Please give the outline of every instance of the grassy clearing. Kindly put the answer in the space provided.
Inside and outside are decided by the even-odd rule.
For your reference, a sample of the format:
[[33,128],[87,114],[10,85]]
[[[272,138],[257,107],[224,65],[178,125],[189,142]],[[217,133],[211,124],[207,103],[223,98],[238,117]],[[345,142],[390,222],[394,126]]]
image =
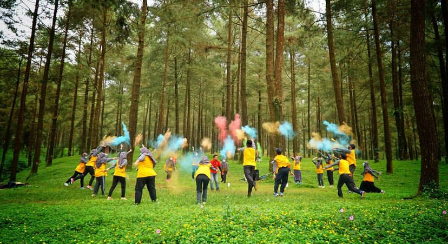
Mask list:
[[[344,187],[344,199],[339,199],[335,188],[330,189],[324,173],[325,189],[318,188],[314,166],[308,158],[302,164],[304,185],[300,186],[294,184],[292,178],[283,198],[273,198],[273,183],[271,179],[259,182],[259,188],[250,199],[246,197],[247,185],[243,178],[242,166],[236,162],[230,162],[229,186],[220,184],[221,192],[209,192],[209,200],[202,210],[195,202],[195,183],[191,180],[190,166],[182,167],[175,173],[171,182],[166,182],[162,164],[157,165],[156,183],[158,203],[151,203],[147,190],[143,192],[142,204],[138,206],[133,205],[136,171],[128,171],[126,201],[120,200],[120,186],[115,189],[112,201],[107,201],[105,196],[90,197],[92,191],[79,189],[79,180],[72,186],[66,187],[62,184],[73,173],[78,161],[78,156],[56,159],[52,167],[41,166],[38,175],[29,180],[30,186],[0,191],[0,243],[189,243],[336,243],[363,243],[419,243],[423,242],[444,243],[448,238],[448,214],[442,214],[448,207],[447,201],[421,197],[411,200],[401,200],[416,193],[419,178],[420,164],[415,161],[395,162],[393,175],[383,175],[376,185],[385,190],[386,194],[367,194],[365,200],[354,194],[348,194]],[[440,164],[441,189],[448,190],[448,165]],[[358,161],[359,167],[355,173],[355,182],[360,186],[362,161]],[[385,162],[371,164],[373,168],[385,172]],[[262,175],[267,172],[267,158],[259,166]],[[18,181],[24,181],[29,172],[25,170],[18,175]],[[112,182],[113,169],[106,181],[107,192]]]

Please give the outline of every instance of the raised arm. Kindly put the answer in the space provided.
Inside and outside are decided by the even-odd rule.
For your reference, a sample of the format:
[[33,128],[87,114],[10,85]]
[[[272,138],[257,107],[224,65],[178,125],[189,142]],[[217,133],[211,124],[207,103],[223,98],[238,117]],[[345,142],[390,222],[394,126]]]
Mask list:
[[338,163],[340,162],[338,159],[337,161],[329,165],[325,166],[325,169],[327,169],[340,164]]

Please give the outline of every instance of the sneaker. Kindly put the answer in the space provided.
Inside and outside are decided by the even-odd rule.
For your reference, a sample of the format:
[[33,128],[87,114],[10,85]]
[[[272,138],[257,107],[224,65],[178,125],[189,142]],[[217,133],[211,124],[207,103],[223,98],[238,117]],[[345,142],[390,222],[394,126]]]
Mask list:
[[290,185],[287,183],[286,186],[286,188]]
[[280,197],[283,197],[284,193],[281,192],[280,195]]
[[331,188],[333,188],[333,185],[328,186]]
[[93,197],[95,197],[95,194],[90,195]]
[[361,194],[361,198],[364,198],[365,194],[365,191],[362,191]]
[[74,179],[74,178],[69,179],[71,180],[71,184],[73,184],[75,180]]
[[348,193],[351,194],[353,192],[349,190]]
[[109,196],[108,195],[107,200],[111,200],[112,198]]
[[127,198],[123,197],[121,197],[121,200],[127,200]]
[[92,186],[88,185],[87,188],[91,190],[93,190]]
[[322,188],[325,188],[325,186],[322,186]]
[[85,188],[84,187],[80,187],[80,189],[84,190]]
[[278,193],[274,193],[274,197],[278,197],[280,195]]
[[383,190],[380,191],[382,192],[380,193],[385,194],[385,191]]
[[64,183],[65,186],[68,186],[68,183]]

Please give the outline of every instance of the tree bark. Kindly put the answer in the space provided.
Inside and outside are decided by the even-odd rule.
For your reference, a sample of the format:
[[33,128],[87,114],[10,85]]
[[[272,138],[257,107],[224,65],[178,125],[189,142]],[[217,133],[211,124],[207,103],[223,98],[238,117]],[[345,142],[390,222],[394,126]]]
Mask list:
[[[59,114],[59,101],[61,90],[65,60],[67,43],[68,33],[70,18],[70,8],[71,3],[69,3],[64,34],[62,53],[60,64],[59,73],[57,83],[57,87],[55,96],[55,100],[53,109],[53,113],[50,134],[50,142],[48,150],[49,154],[46,165],[51,167],[54,153],[54,149],[56,141],[55,142],[56,136],[57,122]],[[77,80],[76,83],[75,99],[76,99],[77,91]]]
[[[225,114],[226,118],[231,118],[232,114],[231,113],[231,107],[233,102],[231,89],[232,87],[231,66],[231,61],[232,55],[231,57],[232,41],[232,24],[233,10],[231,6],[229,9],[228,30],[228,35],[227,52],[226,73],[226,82],[227,80],[226,89],[226,112]],[[229,4],[231,4],[232,0],[229,0]]]
[[7,127],[5,132],[5,136],[2,153],[2,157],[0,167],[0,182],[2,179],[2,177],[5,159],[9,146],[10,134],[10,129],[12,120],[14,113],[17,98],[19,85],[20,81],[21,69],[22,61],[22,57],[21,55],[19,62],[18,72],[17,77],[16,84],[13,101],[11,107],[10,114],[8,120]]
[[179,115],[179,87],[178,70],[177,61],[177,57],[175,57],[174,60],[175,66],[175,70],[174,74],[175,78],[175,89],[174,93],[175,111],[175,133],[179,135],[180,132],[179,127],[180,120]]
[[[311,65],[310,59],[308,57],[308,63],[307,88],[307,133],[308,137],[307,140],[308,142],[311,138],[311,128],[310,123],[311,119],[310,106],[311,99],[310,98],[310,89],[311,89],[310,85],[311,77],[310,73]],[[310,154],[310,152],[312,150],[308,150],[308,157],[312,156]]]
[[28,163],[28,167],[31,167],[32,163],[32,155],[35,138],[35,125],[36,125],[35,121],[36,117],[38,100],[38,96],[37,94],[38,90],[36,88],[36,92],[35,96],[33,109],[32,114],[30,133],[30,136],[27,147],[28,154],[27,157]]
[[143,0],[142,3],[141,14],[138,29],[138,44],[136,64],[135,69],[132,88],[132,95],[129,116],[129,129],[130,141],[132,150],[127,157],[129,162],[133,162],[134,143],[136,135],[137,126],[138,118],[138,108],[140,97],[140,92],[141,74],[144,44],[145,30],[145,26],[147,14],[147,0]]
[[243,18],[242,34],[241,47],[241,89],[241,110],[242,114],[241,118],[242,122],[242,125],[246,125],[248,124],[247,101],[246,78],[246,67],[247,63],[246,59],[247,39],[248,14],[248,0],[243,0],[243,11],[244,9]]
[[99,73],[100,68],[99,70],[100,61],[98,60],[97,60],[93,89],[91,103],[91,108],[89,122],[89,126],[87,142],[87,147],[94,148],[96,148],[96,146],[93,141],[93,128],[95,113],[96,90],[97,85],[98,81]]
[[81,34],[80,37],[78,45],[78,52],[77,69],[75,79],[75,85],[73,103],[72,108],[71,121],[68,146],[68,156],[72,156],[73,139],[75,120],[75,116],[77,101],[78,88],[79,80],[80,59],[81,43]]
[[331,5],[330,0],[326,0],[326,11],[327,33],[328,45],[329,49],[329,53],[331,69],[333,84],[335,94],[335,98],[338,116],[339,124],[343,124],[346,120],[343,102],[342,97],[341,82],[338,73],[336,62],[334,43],[333,36],[333,29],[332,22]]
[[[435,18],[434,12],[432,12],[431,19],[435,33],[435,37],[438,55],[440,72],[441,76],[442,89],[442,93],[443,97],[442,102],[443,103],[442,110],[444,129],[445,153],[445,162],[448,163],[448,77],[447,79],[448,66],[446,66],[443,56],[443,51],[441,39],[438,28],[437,22]],[[442,7],[443,17],[445,21],[444,23],[445,29],[445,39],[448,38],[448,32],[447,34],[448,29],[447,24],[448,26],[448,20],[444,18],[448,18],[448,13],[446,13],[447,9],[446,8],[446,0],[442,0]],[[448,40],[446,40],[446,46],[448,49]],[[448,54],[448,50],[446,48],[447,52]],[[448,63],[448,57],[447,60]]]
[[398,85],[399,103],[400,111],[399,109],[401,121],[400,122],[401,126],[403,129],[403,138],[404,158],[402,159],[407,160],[409,157],[408,148],[408,144],[406,135],[406,131],[404,123],[404,115],[403,94],[403,88],[402,86],[403,84],[402,72],[401,63],[402,65],[401,58],[400,41],[398,38],[397,42],[398,66]]
[[41,87],[41,93],[39,105],[38,122],[37,127],[36,138],[35,151],[31,173],[32,174],[36,174],[38,170],[38,165],[40,161],[41,148],[42,142],[43,126],[43,122],[45,110],[46,93],[50,66],[51,62],[51,58],[53,46],[55,29],[57,15],[58,5],[58,0],[55,0],[53,17],[51,31],[50,29],[50,34],[48,47],[45,66],[44,68],[44,72]]
[[[187,102],[186,104],[187,108],[187,112],[186,123],[187,121],[185,137],[190,139],[192,135],[191,132],[191,101],[190,86],[191,80],[190,82],[191,76],[190,68],[191,64],[191,48],[189,48],[188,57],[188,64],[186,78],[186,90]],[[194,141],[191,141],[191,143],[194,143]]]
[[384,72],[383,68],[381,48],[379,37],[379,33],[377,17],[376,8],[376,0],[372,0],[372,13],[374,25],[374,31],[376,51],[377,57],[378,73],[380,82],[381,100],[383,119],[384,132],[385,142],[386,158],[387,162],[387,173],[393,173],[392,150],[391,145],[390,130],[388,114],[385,86]]
[[[298,131],[297,112],[296,102],[295,73],[295,52],[291,47],[290,52],[290,57],[291,77],[291,109],[292,123],[293,129],[296,133]],[[293,155],[295,156],[298,152],[298,140],[296,136],[293,140]]]
[[85,82],[84,101],[83,106],[82,127],[82,132],[80,142],[81,142],[80,147],[80,152],[81,154],[87,151],[88,150],[87,137],[87,128],[88,106],[88,98],[89,90],[90,76],[89,78],[92,61],[93,42],[94,30],[93,26],[92,26],[90,38],[89,55],[88,61],[87,62],[87,66],[89,70],[88,75],[86,78]]
[[163,134],[163,120],[165,116],[164,111],[166,91],[167,75],[168,70],[169,52],[169,29],[166,34],[166,44],[165,51],[164,72],[162,88],[160,103],[159,111],[158,120],[157,134]]
[[106,34],[107,16],[108,8],[104,6],[103,13],[103,25],[101,31],[101,53],[100,64],[99,79],[97,85],[97,91],[96,104],[95,108],[93,125],[92,136],[92,148],[98,147],[99,143],[99,137],[98,133],[101,128],[99,128],[100,116],[101,108],[101,104],[103,97],[103,87],[105,67],[106,42]]
[[412,93],[415,113],[420,144],[421,156],[421,172],[418,193],[421,193],[427,186],[431,189],[439,186],[439,171],[438,162],[437,141],[436,124],[434,120],[432,105],[432,98],[427,86],[425,74],[425,0],[411,0],[411,10],[410,61],[411,83]]
[[[275,78],[274,75],[274,13],[273,0],[266,0],[267,15],[266,26],[266,71],[267,93],[268,97],[269,117],[270,122],[275,122],[274,105]],[[269,135],[269,144],[270,146],[268,150],[270,156],[272,159],[275,155],[275,151],[273,146],[274,142],[274,135]],[[272,170],[272,166],[273,165],[269,164],[269,170]]]

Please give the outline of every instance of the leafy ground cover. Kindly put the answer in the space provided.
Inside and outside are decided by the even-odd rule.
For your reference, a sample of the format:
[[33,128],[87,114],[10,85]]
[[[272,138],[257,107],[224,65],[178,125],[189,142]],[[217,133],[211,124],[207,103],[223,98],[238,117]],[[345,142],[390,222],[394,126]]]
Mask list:
[[[273,179],[260,180],[258,190],[251,198],[246,198],[247,184],[243,180],[242,166],[236,162],[230,162],[229,185],[220,183],[220,192],[210,192],[207,204],[202,208],[195,203],[195,186],[188,166],[179,168],[175,173],[171,182],[166,182],[162,164],[157,165],[156,185],[158,201],[154,203],[150,201],[148,192],[144,191],[142,203],[136,207],[133,202],[136,172],[132,170],[128,171],[126,194],[128,201],[120,200],[120,187],[115,188],[112,201],[107,201],[105,196],[91,197],[91,190],[81,190],[78,182],[68,187],[62,185],[73,172],[79,160],[77,156],[56,159],[52,167],[41,166],[38,175],[29,179],[30,186],[13,189],[0,190],[0,243],[376,243],[445,243],[448,238],[448,205],[446,199],[434,199],[423,196],[409,200],[402,199],[415,194],[418,185],[420,165],[417,161],[397,161],[394,165],[395,173],[391,175],[383,174],[376,185],[385,190],[386,194],[367,194],[365,199],[360,199],[359,195],[351,194],[344,187],[344,199],[339,199],[335,188],[330,188],[324,174],[325,189],[318,188],[314,166],[308,158],[302,164],[304,185],[294,185],[291,176],[284,197],[273,198]],[[441,189],[446,191],[448,187],[448,165],[440,164]],[[359,160],[354,182],[361,183],[361,160]],[[385,162],[371,163],[373,168],[385,172]],[[262,175],[268,172],[267,158],[259,166]],[[18,181],[24,181],[30,171],[24,170],[18,176]],[[107,192],[112,182],[113,169],[106,181]]]

